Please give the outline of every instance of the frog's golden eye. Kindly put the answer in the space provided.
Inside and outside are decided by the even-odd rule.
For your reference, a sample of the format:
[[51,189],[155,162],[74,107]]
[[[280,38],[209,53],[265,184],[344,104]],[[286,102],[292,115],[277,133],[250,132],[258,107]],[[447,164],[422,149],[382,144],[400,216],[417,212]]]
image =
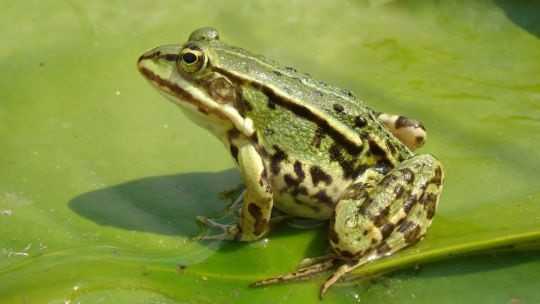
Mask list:
[[177,64],[180,69],[185,72],[192,73],[202,70],[206,65],[206,59],[204,54],[201,50],[192,48],[185,48],[180,52],[179,57]]

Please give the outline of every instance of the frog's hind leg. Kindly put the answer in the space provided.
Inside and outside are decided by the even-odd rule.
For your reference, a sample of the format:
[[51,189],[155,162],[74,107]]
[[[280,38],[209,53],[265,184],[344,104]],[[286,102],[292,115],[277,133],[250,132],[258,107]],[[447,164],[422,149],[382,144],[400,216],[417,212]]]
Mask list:
[[408,118],[404,116],[397,115],[385,113],[381,113],[377,116],[384,124],[387,129],[397,138],[404,144],[413,151],[421,147],[425,143],[427,135],[426,131],[422,123],[416,120]]
[[373,185],[367,185],[360,183],[352,185],[337,204],[334,215],[331,220],[329,234],[330,243],[335,253],[345,261],[321,288],[321,296],[343,275],[360,266],[369,262],[394,253],[419,241],[424,235],[431,222],[436,210],[442,186],[443,176],[443,171],[439,162],[430,155],[419,155],[405,161],[391,171]]
[[309,259],[309,261],[305,261],[301,262],[300,266],[294,271],[290,273],[269,278],[258,281],[250,285],[252,287],[258,287],[290,281],[295,281],[309,278],[315,275],[326,271],[335,267],[336,263],[335,255],[329,256],[325,256]]

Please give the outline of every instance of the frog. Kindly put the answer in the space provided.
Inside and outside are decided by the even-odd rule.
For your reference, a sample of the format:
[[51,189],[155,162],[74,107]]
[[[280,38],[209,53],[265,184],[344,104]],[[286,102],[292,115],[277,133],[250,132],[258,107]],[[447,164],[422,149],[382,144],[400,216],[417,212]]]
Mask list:
[[423,145],[427,135],[425,127],[418,121],[404,116],[376,111],[350,91],[326,83],[275,61],[223,42],[217,29],[209,26],[192,31],[186,42],[159,46],[143,53],[137,61],[137,67],[142,76],[167,99],[180,108],[188,119],[207,130],[223,143],[240,173],[245,189],[238,199],[239,215],[236,223],[223,224],[204,216],[196,217],[201,223],[220,231],[200,238],[204,240],[232,240],[246,242],[259,240],[267,236],[274,224],[272,210],[291,216],[328,222],[329,253],[319,257],[305,258],[293,272],[253,282],[255,287],[308,278],[320,273],[332,272],[320,288],[320,298],[346,274],[361,266],[389,256],[422,240],[435,216],[443,186],[444,170],[440,161],[431,154],[419,154],[414,151]]

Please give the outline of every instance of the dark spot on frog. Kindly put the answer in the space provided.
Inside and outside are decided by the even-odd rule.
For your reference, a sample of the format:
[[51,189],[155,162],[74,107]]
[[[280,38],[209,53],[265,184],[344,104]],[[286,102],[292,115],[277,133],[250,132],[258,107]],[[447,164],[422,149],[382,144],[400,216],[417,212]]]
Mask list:
[[399,185],[395,187],[394,191],[395,197],[396,199],[400,199],[403,195],[404,194],[404,190],[403,186]]
[[44,67],[45,65],[45,63],[44,62],[40,62],[39,65],[40,67]]
[[271,192],[271,188],[268,182],[267,169],[265,168],[264,167],[260,175],[259,184],[261,187],[265,187],[265,191],[269,193]]
[[315,134],[312,140],[311,145],[317,148],[319,148],[323,137],[324,137],[324,130],[320,127],[315,130]]
[[273,129],[269,128],[265,128],[264,130],[264,134],[267,136],[270,136],[276,133],[275,132]]
[[352,98],[356,97],[354,95],[350,90],[344,89],[344,92],[348,97]]
[[389,187],[392,183],[396,182],[398,178],[397,176],[393,174],[388,174],[390,175],[386,175],[380,182],[379,185],[384,188],[385,188]]
[[286,66],[285,69],[290,72],[296,72],[298,71],[294,68],[289,66]]
[[287,154],[276,145],[273,146],[275,152],[271,157],[271,172],[276,175],[279,174],[281,167],[281,162],[287,159]]
[[249,214],[253,217],[255,221],[254,224],[254,233],[255,235],[259,235],[263,232],[267,222],[266,220],[262,218],[262,212],[259,206],[258,207],[255,203],[251,202],[248,206],[248,210]]
[[332,182],[332,177],[326,173],[318,166],[313,166],[310,168],[310,172],[312,180],[314,186],[318,186],[319,182],[323,182],[327,185],[330,185]]
[[300,182],[289,174],[285,174],[283,177],[285,182],[289,188],[293,188],[299,185],[300,183]]
[[406,214],[409,214],[410,211],[415,204],[416,204],[417,200],[416,196],[411,196],[409,197],[408,197],[406,201],[405,201],[403,205],[403,209]]
[[362,183],[352,184],[349,188],[348,187],[340,199],[342,200],[347,199],[361,200],[366,198],[367,196],[367,192],[366,194],[364,186]]
[[415,176],[411,169],[405,168],[401,170],[402,176],[405,182],[409,183],[413,181]]
[[344,107],[342,105],[335,103],[337,104],[333,104],[333,108],[335,112],[340,113],[342,113],[344,111]]
[[229,141],[230,141],[239,137],[240,136],[240,132],[237,129],[233,128],[229,130],[228,130],[227,134]]
[[386,223],[380,228],[383,240],[384,239],[386,239],[391,234],[394,229],[394,225],[390,223]]
[[397,129],[405,127],[414,127],[416,123],[414,122],[416,121],[411,120],[408,118],[403,116],[399,116],[395,122],[395,128]]
[[276,104],[271,100],[273,99],[268,98],[267,100],[267,104],[268,108],[272,109],[272,110],[276,109]]
[[305,178],[305,174],[303,170],[302,165],[300,162],[301,161],[296,160],[293,166],[294,167],[294,171],[297,176],[298,181],[300,182],[304,180]]
[[368,215],[367,214],[368,207],[372,204],[372,200],[367,193],[366,193],[363,199],[364,199],[364,201],[358,208],[358,213],[364,216]]
[[276,70],[271,71],[277,76],[279,76],[279,77],[283,75],[280,71]]
[[388,142],[388,144],[387,145],[392,155],[396,154],[397,151],[395,146],[392,142]]
[[380,157],[386,157],[386,155],[385,151],[378,143],[371,139],[369,139],[368,142],[369,148],[373,155]]
[[399,233],[404,233],[409,230],[415,225],[417,224],[413,222],[408,220],[405,220],[401,222],[397,231],[401,232]]
[[346,179],[355,179],[362,173],[367,169],[367,166],[359,164],[355,164],[355,160],[346,160],[343,154],[344,152],[336,143],[329,148],[329,152],[330,160],[338,162],[341,167],[343,171],[343,177]]
[[388,215],[390,210],[390,206],[389,206],[379,211],[381,212],[370,217],[370,218],[373,222],[375,226],[380,227],[381,227],[388,223]]
[[376,249],[378,254],[381,255],[385,254],[391,251],[391,247],[385,242],[382,243],[382,244],[377,247],[377,249]]
[[434,176],[430,181],[430,183],[432,183],[438,186],[440,186],[442,182],[442,171],[441,167],[437,167],[435,170],[435,172]]
[[366,120],[361,116],[356,116],[354,120],[354,123],[355,127],[360,128],[364,128],[367,124]]
[[341,161],[344,159],[342,154],[342,150],[340,148],[337,144],[333,144],[329,149],[329,155],[331,160],[334,161],[340,162]]
[[291,193],[292,196],[305,195],[309,194],[308,193],[307,188],[303,186],[297,186],[299,187],[295,187]]
[[437,201],[437,195],[433,193],[427,193],[427,192],[422,195],[421,201],[420,199],[421,204],[423,204],[426,211],[426,215],[427,219],[431,219],[434,217],[436,209]]
[[235,145],[231,143],[230,146],[230,152],[233,157],[237,163],[238,161],[238,149]]
[[418,225],[414,223],[414,226],[409,227],[404,233],[404,238],[408,245],[413,244],[419,241],[420,237],[421,229]]
[[[246,100],[244,98],[238,97],[234,99],[234,103],[236,107],[241,114],[252,111],[253,109],[252,105]],[[241,96],[241,93],[237,92],[236,91],[236,96]]]
[[327,194],[325,190],[321,190],[315,194],[314,197],[315,198],[319,201],[326,204],[331,206],[334,204],[332,200]]

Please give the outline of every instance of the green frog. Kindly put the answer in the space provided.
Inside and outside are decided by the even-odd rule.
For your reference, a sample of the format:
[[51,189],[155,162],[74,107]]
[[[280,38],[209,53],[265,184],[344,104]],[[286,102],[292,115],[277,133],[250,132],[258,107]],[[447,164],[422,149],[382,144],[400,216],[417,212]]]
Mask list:
[[289,67],[222,42],[216,29],[205,27],[193,31],[185,43],[160,46],[144,53],[139,59],[137,65],[139,71],[159,92],[183,110],[188,118],[209,131],[222,141],[239,169],[246,189],[238,200],[242,203],[237,223],[232,225],[221,224],[205,217],[198,218],[202,223],[221,229],[221,233],[202,237],[208,239],[247,241],[259,240],[270,232],[273,208],[291,216],[329,221],[328,236],[331,254],[305,260],[291,273],[255,282],[254,287],[308,277],[331,269],[335,270],[321,287],[321,296],[345,274],[367,263],[390,255],[421,240],[434,217],[442,189],[444,175],[441,163],[431,155],[413,153],[426,139],[425,129],[420,122],[403,116],[377,112],[368,106],[350,91],[334,87]]

